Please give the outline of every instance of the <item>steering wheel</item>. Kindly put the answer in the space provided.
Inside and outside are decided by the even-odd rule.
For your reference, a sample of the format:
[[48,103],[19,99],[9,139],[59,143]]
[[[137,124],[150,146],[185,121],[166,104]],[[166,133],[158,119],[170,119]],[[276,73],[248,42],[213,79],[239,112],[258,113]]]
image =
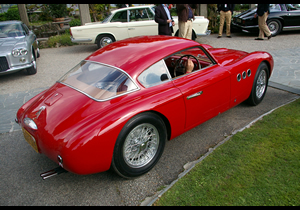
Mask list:
[[186,69],[184,64],[185,64],[183,60],[184,57],[188,57],[186,58],[189,59],[191,57],[195,59],[196,60],[200,70],[201,68],[201,66],[199,61],[195,56],[191,55],[184,55],[180,57],[176,62],[174,69],[174,74],[175,78],[177,76],[176,73],[177,72],[183,73],[184,74],[186,73]]

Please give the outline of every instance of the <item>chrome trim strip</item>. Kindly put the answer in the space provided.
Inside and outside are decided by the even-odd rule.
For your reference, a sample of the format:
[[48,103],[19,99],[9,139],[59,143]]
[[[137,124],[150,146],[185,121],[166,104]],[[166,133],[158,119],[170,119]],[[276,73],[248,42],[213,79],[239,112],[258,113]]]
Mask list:
[[87,39],[75,39],[72,37],[70,37],[72,42],[74,43],[81,42],[90,42],[93,40],[89,38]]
[[285,31],[295,30],[299,30],[300,28],[300,26],[285,26],[287,27],[283,27],[282,30]]

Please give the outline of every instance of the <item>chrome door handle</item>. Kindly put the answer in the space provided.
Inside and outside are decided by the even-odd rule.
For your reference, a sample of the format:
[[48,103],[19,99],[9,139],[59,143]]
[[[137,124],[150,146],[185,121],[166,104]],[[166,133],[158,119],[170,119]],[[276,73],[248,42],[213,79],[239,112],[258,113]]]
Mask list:
[[128,28],[128,30],[135,30],[135,28]]
[[192,98],[198,97],[198,96],[202,95],[203,91],[201,91],[199,92],[194,94],[187,97],[187,101],[188,100]]

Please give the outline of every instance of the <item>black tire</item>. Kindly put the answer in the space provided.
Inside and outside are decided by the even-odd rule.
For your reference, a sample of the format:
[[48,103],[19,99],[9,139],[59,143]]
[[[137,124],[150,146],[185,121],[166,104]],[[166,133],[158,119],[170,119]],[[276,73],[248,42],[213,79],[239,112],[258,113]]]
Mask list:
[[[197,37],[197,36],[194,30],[192,30],[192,40],[194,40],[195,41]],[[180,30],[177,30],[174,36],[178,37],[179,31]]]
[[259,104],[263,99],[266,93],[268,85],[269,75],[269,69],[268,65],[264,62],[262,62],[259,66],[256,73],[253,84],[251,93],[248,99],[247,100],[248,104],[255,106]]
[[134,117],[128,121],[121,131],[117,139],[113,153],[112,164],[111,163],[112,168],[116,173],[125,178],[134,178],[142,175],[146,173],[152,169],[158,161],[162,155],[167,137],[166,132],[166,128],[164,123],[161,118],[157,115],[152,113],[143,113]]
[[194,40],[195,41],[197,37],[197,36],[194,30],[192,30],[192,40]]
[[267,20],[267,25],[272,35],[272,36],[276,36],[277,35],[281,32],[282,28],[282,25],[280,21],[275,19],[269,19],[271,20]]
[[106,34],[102,35],[99,35],[96,40],[96,41],[98,48],[100,48],[104,47],[109,44],[115,42],[115,38],[112,35]]
[[32,50],[31,55],[31,61],[33,64],[33,66],[26,69],[27,70],[27,74],[30,75],[36,74],[37,73],[37,69],[36,58],[34,50]]

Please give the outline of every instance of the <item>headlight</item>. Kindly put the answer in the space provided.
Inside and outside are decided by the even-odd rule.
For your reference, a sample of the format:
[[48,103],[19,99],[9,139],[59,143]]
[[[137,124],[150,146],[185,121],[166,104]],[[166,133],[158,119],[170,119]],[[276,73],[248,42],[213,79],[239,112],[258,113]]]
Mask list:
[[37,126],[33,120],[29,118],[25,118],[24,120],[24,124],[25,124],[32,129],[37,130]]
[[28,50],[25,48],[16,48],[12,50],[12,55],[15,57],[23,56],[28,54]]

